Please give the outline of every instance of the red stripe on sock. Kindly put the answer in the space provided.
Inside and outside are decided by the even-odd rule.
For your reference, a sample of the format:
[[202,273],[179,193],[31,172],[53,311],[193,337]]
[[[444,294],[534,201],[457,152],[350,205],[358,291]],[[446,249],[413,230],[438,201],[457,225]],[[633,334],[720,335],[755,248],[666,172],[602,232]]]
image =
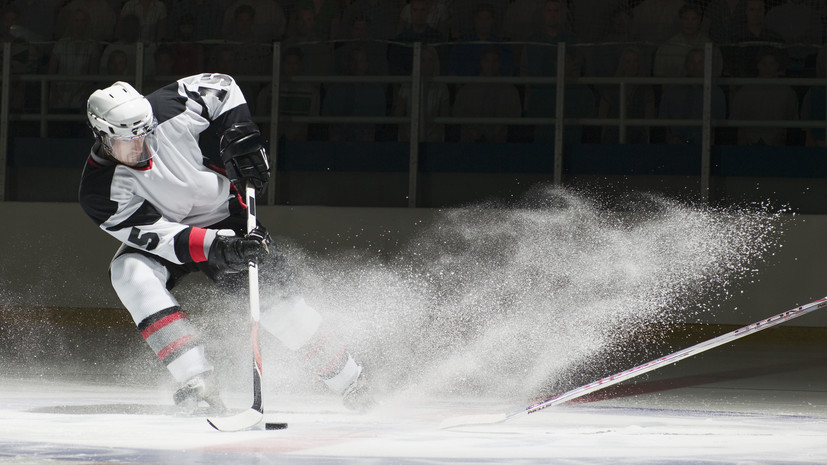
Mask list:
[[206,234],[206,229],[194,227],[190,230],[189,241],[189,253],[194,262],[202,262],[207,260],[204,250],[204,241]]
[[185,318],[187,316],[182,312],[177,312],[167,316],[152,324],[142,331],[142,336],[146,339],[154,333],[160,329],[175,321]]
[[302,356],[305,361],[313,357],[326,346],[328,338],[330,335],[330,330],[328,329],[321,336],[314,344],[314,345],[307,349]]
[[158,352],[158,357],[163,361],[169,354],[183,346],[188,343],[193,339],[194,335],[187,335],[178,339],[172,343],[168,345]]
[[327,366],[323,369],[316,372],[317,375],[324,378],[329,378],[333,371],[335,369],[341,365],[341,362],[346,355],[346,350],[342,346],[333,359],[331,359]]

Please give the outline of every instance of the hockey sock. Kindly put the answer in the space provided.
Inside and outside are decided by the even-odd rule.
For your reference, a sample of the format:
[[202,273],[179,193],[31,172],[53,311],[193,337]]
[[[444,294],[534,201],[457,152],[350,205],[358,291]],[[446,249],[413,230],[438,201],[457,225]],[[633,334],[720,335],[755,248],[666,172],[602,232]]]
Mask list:
[[307,344],[300,349],[299,355],[309,366],[328,386],[333,391],[341,394],[355,381],[361,370],[342,344],[335,340],[330,329],[323,327]]
[[198,341],[195,329],[185,315],[177,305],[155,313],[147,317],[138,324],[138,328],[143,337],[158,357],[166,366],[175,379],[182,383],[196,375],[210,371],[214,368],[206,359],[203,346]]
[[320,314],[300,297],[294,297],[283,301],[262,314],[261,323],[263,328],[278,338],[283,344],[296,353],[334,392],[342,394],[358,376],[361,369],[344,347],[335,337],[331,330],[324,325]]

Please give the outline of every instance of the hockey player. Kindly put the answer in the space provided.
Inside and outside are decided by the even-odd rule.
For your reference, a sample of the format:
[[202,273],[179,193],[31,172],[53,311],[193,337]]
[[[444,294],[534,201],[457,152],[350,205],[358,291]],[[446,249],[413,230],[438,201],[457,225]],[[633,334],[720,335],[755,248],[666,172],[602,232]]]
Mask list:
[[[283,258],[262,225],[246,235],[246,208],[239,194],[249,182],[261,191],[270,177],[267,153],[244,98],[233,77],[221,74],[203,74],[182,78],[144,97],[129,84],[121,81],[92,93],[87,102],[87,115],[95,140],[83,171],[79,197],[82,208],[99,227],[123,243],[110,264],[111,284],[148,344],[182,387],[172,396],[176,404],[191,413],[204,406],[210,413],[224,409],[204,346],[171,290],[186,273],[202,272],[220,287],[230,290],[245,283],[248,262],[258,260],[264,284],[269,275],[271,288],[280,285],[289,274]],[[261,326],[299,354],[333,391],[343,395],[344,405],[355,410],[364,410],[372,403],[359,365],[323,326],[321,316],[299,296],[291,296],[262,307]],[[219,160],[206,157],[199,148],[199,140],[206,131],[215,131],[219,138]]]

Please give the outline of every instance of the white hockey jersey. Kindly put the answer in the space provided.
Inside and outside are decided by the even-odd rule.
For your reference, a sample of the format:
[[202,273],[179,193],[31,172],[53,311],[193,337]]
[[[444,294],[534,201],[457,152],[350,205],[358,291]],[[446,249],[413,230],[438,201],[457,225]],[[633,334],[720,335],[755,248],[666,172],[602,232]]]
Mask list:
[[146,96],[158,121],[154,136],[158,138],[157,151],[145,168],[134,168],[115,163],[97,153],[97,143],[92,149],[83,171],[79,199],[82,208],[102,229],[130,247],[144,250],[177,264],[205,261],[216,232],[205,228],[242,211],[244,207],[239,196],[224,174],[223,162],[204,155],[199,147],[199,140],[208,129],[219,135],[235,123],[251,121],[250,112],[240,88],[230,76],[219,74],[203,74],[183,78]]

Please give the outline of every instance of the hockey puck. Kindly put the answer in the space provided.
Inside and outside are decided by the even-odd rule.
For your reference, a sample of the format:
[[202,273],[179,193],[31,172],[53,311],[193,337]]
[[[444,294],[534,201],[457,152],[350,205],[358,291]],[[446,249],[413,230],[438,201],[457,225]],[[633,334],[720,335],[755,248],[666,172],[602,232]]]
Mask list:
[[265,423],[265,429],[268,430],[277,430],[286,429],[288,425],[287,423],[271,423],[267,422],[269,423]]

